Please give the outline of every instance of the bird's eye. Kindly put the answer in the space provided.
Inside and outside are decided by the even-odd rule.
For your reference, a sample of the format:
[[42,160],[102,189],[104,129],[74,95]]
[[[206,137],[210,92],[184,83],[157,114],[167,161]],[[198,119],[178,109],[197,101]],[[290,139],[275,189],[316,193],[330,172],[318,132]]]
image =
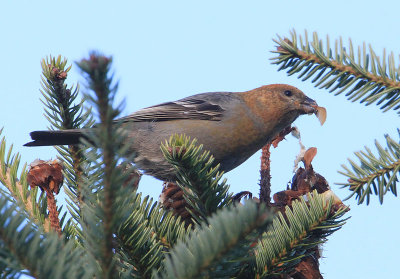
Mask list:
[[287,90],[283,92],[285,93],[284,94],[289,97],[293,95],[292,91],[288,90]]

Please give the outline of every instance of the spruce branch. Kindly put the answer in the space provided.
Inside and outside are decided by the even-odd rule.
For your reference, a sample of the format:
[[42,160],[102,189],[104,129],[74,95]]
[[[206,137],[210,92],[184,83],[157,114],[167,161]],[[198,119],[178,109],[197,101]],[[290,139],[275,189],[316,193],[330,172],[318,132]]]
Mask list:
[[123,260],[134,267],[135,274],[141,278],[150,278],[153,271],[160,269],[164,257],[164,253],[168,251],[175,244],[177,240],[182,238],[187,235],[190,228],[186,229],[182,222],[170,212],[165,211],[157,202],[153,202],[148,196],[142,199],[140,192],[132,202],[130,208],[132,212],[124,224],[122,224],[116,234],[119,247],[118,253],[124,254]]
[[247,261],[249,257],[249,250],[251,245],[264,230],[270,225],[271,219],[271,214],[266,210],[265,205],[248,201],[245,205],[236,207],[231,206],[217,211],[216,214],[211,217],[182,241],[178,242],[171,251],[171,255],[166,260],[164,264],[165,272],[153,275],[157,278],[230,278],[236,274],[242,267],[243,263]]
[[92,103],[98,114],[100,122],[95,128],[86,133],[84,143],[86,152],[85,153],[90,169],[83,178],[82,196],[83,198],[81,222],[84,246],[97,263],[98,268],[94,275],[103,278],[113,278],[132,275],[133,270],[127,265],[122,268],[118,268],[119,255],[115,254],[116,242],[114,236],[118,230],[120,225],[125,223],[131,212],[130,205],[136,194],[126,183],[130,173],[124,173],[122,168],[118,166],[118,161],[123,157],[132,162],[132,154],[128,153],[130,141],[120,127],[120,123],[113,120],[120,112],[119,108],[114,109],[112,105],[117,91],[117,87],[109,73],[112,59],[93,52],[88,59],[83,59],[77,64],[86,77],[87,85],[93,94],[86,94],[86,99]]
[[[0,262],[6,262],[10,260],[9,253],[18,261],[8,267],[13,268],[13,272],[20,274],[26,273],[36,278],[87,278],[92,272],[92,268],[86,264],[87,258],[80,247],[76,246],[74,241],[65,241],[53,233],[43,234],[27,220],[17,207],[16,204],[11,205],[6,198],[0,196],[0,252]],[[45,255],[47,260],[42,260]]]
[[[76,102],[79,92],[79,85],[68,87],[65,81],[72,66],[67,67],[67,59],[62,59],[60,55],[56,58],[51,56],[46,59],[43,59],[41,64],[42,68],[41,92],[43,99],[41,100],[45,107],[45,116],[51,125],[49,128],[53,130],[75,129],[89,127],[93,125],[94,121],[91,115],[91,109],[83,109],[84,99],[77,103]],[[85,164],[85,159],[79,146],[72,145],[67,147],[59,146],[55,147],[65,163],[65,172],[67,185],[66,192],[69,199],[69,205],[70,212],[76,221],[79,214],[79,205],[82,201],[81,200],[80,180],[83,173],[87,168]]]
[[146,197],[141,202],[141,194],[138,194],[136,198],[132,203],[132,212],[128,219],[125,222],[118,230],[116,234],[119,246],[118,253],[126,256],[121,257],[125,263],[132,265],[136,276],[142,278],[150,278],[152,269],[159,269],[162,259],[162,252],[163,248],[149,224],[148,216],[152,206],[152,200]]
[[[113,181],[113,176],[115,175],[116,163],[113,142],[113,132],[112,124],[114,113],[112,108],[110,107],[113,96],[110,96],[113,90],[110,86],[112,81],[108,76],[111,60],[103,56],[99,56],[95,54],[91,54],[88,60],[85,59],[76,65],[87,75],[88,87],[96,94],[91,99],[94,104],[97,108],[100,118],[99,130],[97,135],[102,139],[97,141],[97,146],[101,149],[100,161],[96,166],[100,168],[102,165],[104,170],[99,171],[98,177],[100,181],[90,181],[97,184],[98,189],[101,193],[100,199],[95,207],[100,212],[95,215],[99,215],[101,224],[95,226],[101,226],[101,238],[98,239],[101,247],[99,250],[100,254],[96,257],[102,270],[101,273],[103,278],[113,278],[116,274],[115,262],[113,260],[113,235],[113,216],[114,212],[113,204],[115,201],[115,197]],[[89,230],[89,222],[83,225],[88,232]],[[97,203],[93,199],[92,203]],[[90,220],[90,216],[86,214]]]
[[153,231],[159,242],[163,245],[164,249],[170,249],[175,245],[177,241],[182,239],[187,236],[190,231],[191,233],[192,227],[190,226],[186,226],[184,222],[182,222],[181,218],[177,217],[171,212],[163,210],[162,206],[158,202],[156,206],[152,207],[149,216],[149,223],[152,227]]
[[307,200],[301,196],[299,200],[293,202],[291,207],[286,206],[284,212],[284,216],[280,211],[274,219],[272,225],[262,237],[257,246],[255,253],[255,268],[256,278],[272,278],[280,274],[290,274],[295,265],[299,263],[302,258],[308,255],[306,251],[326,241],[326,237],[341,228],[347,219],[340,219],[345,213],[348,207],[341,207],[335,212],[332,208],[332,202],[333,200],[328,191],[322,194],[318,194],[316,190],[311,193],[307,194]]
[[278,36],[278,39],[274,40],[278,45],[277,50],[272,52],[278,55],[271,59],[273,64],[280,65],[279,70],[287,70],[288,75],[298,74],[298,78],[300,78],[304,81],[313,77],[312,82],[316,87],[328,89],[336,95],[346,92],[348,99],[354,102],[358,100],[362,103],[369,105],[375,103],[385,112],[391,109],[396,110],[400,108],[400,66],[396,66],[393,52],[387,58],[385,49],[380,59],[370,45],[368,52],[365,42],[355,53],[351,39],[347,50],[343,45],[342,39],[336,40],[334,46],[334,50],[331,49],[329,37],[326,38],[325,47],[316,32],[313,33],[313,37],[310,43],[307,32],[306,31],[304,37],[298,36],[293,30],[289,39]]
[[161,149],[165,158],[173,165],[178,179],[177,183],[184,193],[184,198],[191,208],[186,208],[191,214],[193,219],[197,222],[206,221],[208,217],[218,209],[228,206],[232,201],[232,194],[228,193],[229,187],[226,183],[226,178],[221,182],[219,182],[224,172],[218,172],[219,166],[214,164],[214,158],[209,151],[203,151],[203,145],[197,145],[197,140],[183,135],[172,135],[170,139],[161,145]]
[[0,237],[0,278],[19,278],[20,275],[25,274],[27,273],[22,271],[21,270],[23,269],[18,260],[8,249]]
[[[43,197],[38,197],[38,190],[36,189],[29,190],[26,175],[27,173],[25,164],[21,171],[20,177],[18,180],[18,171],[20,164],[21,157],[19,153],[13,154],[13,146],[10,146],[7,152],[7,149],[5,137],[4,136],[0,142],[0,182],[6,187],[13,198],[34,222],[38,225],[42,227],[44,231],[48,232],[50,229],[50,222],[48,217],[46,214],[47,205],[43,203]],[[2,133],[2,128],[0,134]]]
[[352,169],[342,164],[344,171],[338,172],[348,177],[347,183],[337,183],[344,187],[348,187],[352,193],[348,198],[356,195],[359,205],[365,201],[369,204],[371,194],[378,195],[381,205],[383,202],[384,195],[391,191],[393,195],[397,196],[397,189],[396,185],[400,169],[400,144],[387,135],[385,135],[387,148],[382,147],[377,141],[374,142],[378,152],[378,156],[374,155],[372,151],[367,146],[364,151],[355,152],[356,157],[360,160],[360,165],[350,159],[348,160]]

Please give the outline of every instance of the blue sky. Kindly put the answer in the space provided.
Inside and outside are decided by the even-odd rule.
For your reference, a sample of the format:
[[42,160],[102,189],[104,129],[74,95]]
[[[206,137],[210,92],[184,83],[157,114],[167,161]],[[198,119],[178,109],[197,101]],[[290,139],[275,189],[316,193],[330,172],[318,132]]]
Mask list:
[[[301,131],[303,145],[318,147],[318,153],[313,162],[315,170],[326,178],[337,195],[344,199],[349,192],[333,184],[346,180],[337,171],[355,151],[362,149],[364,145],[372,147],[376,138],[382,143],[385,132],[397,139],[398,115],[392,111],[383,114],[376,106],[366,106],[347,101],[344,96],[334,96],[294,77],[289,77],[283,72],[277,72],[277,67],[270,64],[276,34],[286,36],[293,27],[298,33],[317,31],[322,40],[328,34],[331,42],[341,35],[346,43],[350,37],[356,47],[363,42],[370,43],[379,56],[384,48],[395,53],[396,58],[400,52],[400,31],[398,27],[398,13],[400,5],[397,1],[336,1],[321,5],[320,1],[211,1],[113,1],[63,1],[0,1],[1,62],[0,75],[0,94],[1,98],[0,123],[9,144],[14,144],[15,150],[21,153],[23,162],[32,162],[35,158],[48,159],[56,157],[56,152],[52,147],[29,148],[21,147],[29,138],[29,131],[47,128],[39,93],[41,71],[40,62],[44,56],[61,54],[72,62],[80,59],[94,49],[114,57],[115,76],[120,80],[119,99],[125,101],[124,115],[144,107],[202,92],[221,91],[242,91],[273,83],[286,83],[296,86],[327,109],[328,120],[322,128],[315,117],[303,116],[294,123]],[[397,278],[398,249],[400,245],[398,236],[399,226],[395,216],[400,211],[400,204],[397,198],[387,195],[382,206],[375,197],[369,206],[357,206],[353,200],[349,200],[351,218],[342,230],[335,233],[323,247],[321,270],[326,278]],[[283,190],[291,179],[294,159],[300,149],[296,138],[288,137],[276,150],[272,150],[272,176],[273,192]],[[248,190],[258,194],[259,152],[241,166],[225,175],[233,192]],[[144,176],[140,186],[141,191],[158,199],[162,187],[162,182]],[[74,66],[68,79],[69,85],[83,80]]]

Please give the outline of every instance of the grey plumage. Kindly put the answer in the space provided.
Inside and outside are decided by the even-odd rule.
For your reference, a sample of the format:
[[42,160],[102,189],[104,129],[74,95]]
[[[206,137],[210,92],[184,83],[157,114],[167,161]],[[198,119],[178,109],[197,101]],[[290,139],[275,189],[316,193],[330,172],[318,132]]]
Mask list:
[[[130,152],[135,155],[134,162],[138,168],[159,179],[170,181],[175,180],[174,168],[165,160],[160,149],[160,144],[174,134],[184,134],[197,139],[200,144],[214,156],[215,162],[220,164],[220,170],[227,172],[241,164],[264,145],[271,140],[283,129],[292,123],[299,115],[316,111],[313,107],[316,103],[295,87],[287,85],[269,85],[245,92],[218,92],[197,94],[174,102],[168,102],[142,109],[130,115],[116,120],[120,122],[127,133],[127,137],[132,141]],[[84,135],[82,130],[50,131],[35,131],[31,133],[33,141],[26,144],[26,146],[62,145],[77,144]]]

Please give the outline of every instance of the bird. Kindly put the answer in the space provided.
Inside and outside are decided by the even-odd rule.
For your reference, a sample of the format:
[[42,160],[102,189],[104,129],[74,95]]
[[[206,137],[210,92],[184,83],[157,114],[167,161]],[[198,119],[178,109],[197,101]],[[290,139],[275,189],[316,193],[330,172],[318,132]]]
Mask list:
[[[117,120],[122,126],[132,143],[129,149],[134,155],[134,162],[137,168],[145,173],[163,181],[176,181],[176,175],[173,167],[163,156],[160,145],[172,135],[181,134],[197,139],[200,144],[214,156],[216,164],[220,164],[220,170],[227,172],[239,166],[255,153],[272,140],[285,128],[291,125],[300,115],[309,114],[317,114],[317,103],[296,87],[285,84],[273,84],[262,86],[252,90],[241,92],[212,92],[196,94],[176,101],[167,102],[145,108]],[[26,143],[25,146],[73,145],[80,143],[80,138],[84,137],[84,131],[80,129],[70,129],[72,130],[48,131],[34,131],[29,134],[33,141]]]

